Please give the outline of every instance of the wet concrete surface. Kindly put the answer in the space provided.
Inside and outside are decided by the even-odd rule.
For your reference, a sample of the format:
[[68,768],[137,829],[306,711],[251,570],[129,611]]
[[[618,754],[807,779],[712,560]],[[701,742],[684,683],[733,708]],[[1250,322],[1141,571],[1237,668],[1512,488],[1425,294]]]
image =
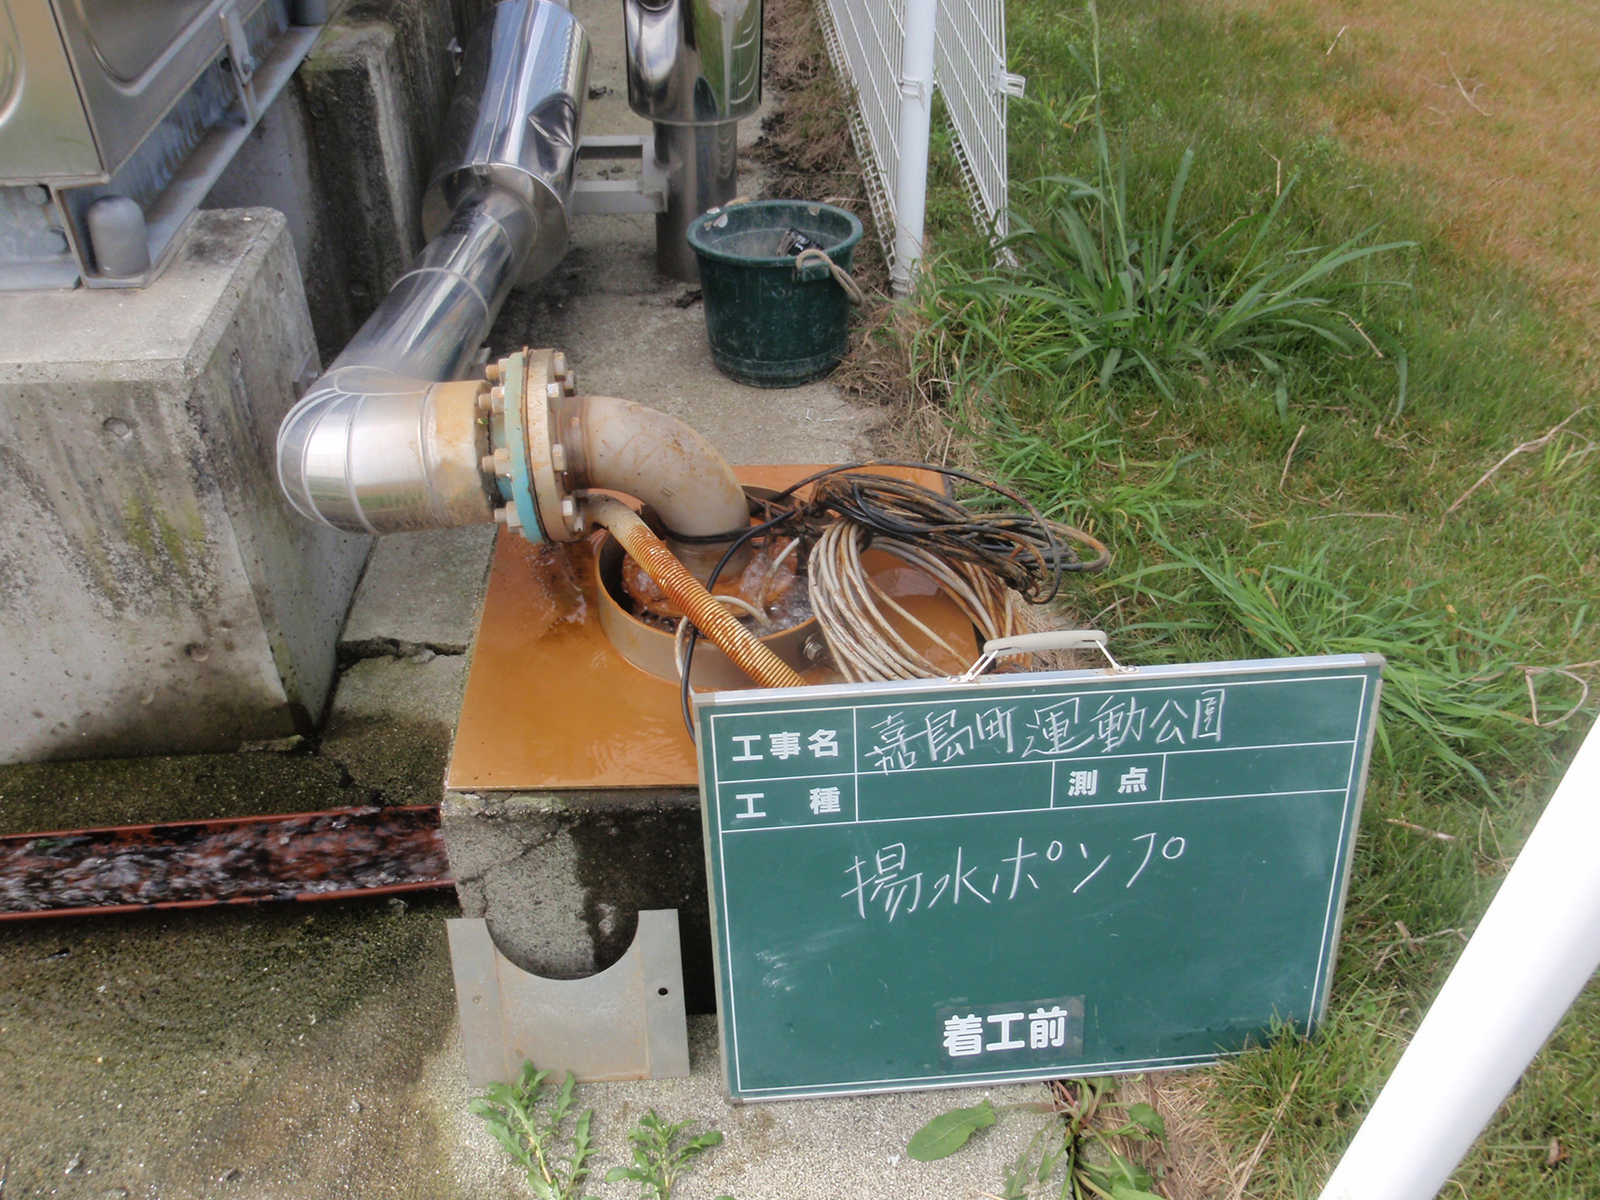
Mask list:
[[427,1060],[451,1035],[453,1004],[443,919],[456,911],[447,892],[421,899],[276,906],[11,923],[0,931],[0,1159],[9,1159],[5,1195],[117,1198],[396,1196],[457,1197],[450,1153],[423,1080]]

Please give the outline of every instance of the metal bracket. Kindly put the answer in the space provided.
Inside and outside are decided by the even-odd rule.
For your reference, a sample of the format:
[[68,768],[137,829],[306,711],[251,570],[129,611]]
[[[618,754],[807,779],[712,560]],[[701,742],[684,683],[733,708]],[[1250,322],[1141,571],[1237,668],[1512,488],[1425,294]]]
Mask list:
[[997,58],[993,65],[990,84],[992,90],[998,94],[1020,99],[1024,97],[1026,80],[1024,76],[1008,72],[1004,59]]
[[924,104],[928,103],[931,88],[927,81],[907,78],[902,78],[899,82],[898,87],[899,93],[903,98]]
[[526,1060],[559,1075],[569,1070],[581,1081],[688,1077],[689,1065],[677,910],[640,911],[635,940],[620,960],[603,972],[578,980],[552,980],[524,972],[498,952],[484,919],[449,919],[447,925],[469,1084],[515,1083]]
[[652,135],[599,135],[580,138],[578,159],[635,160],[641,165],[638,177],[613,180],[581,179],[576,181],[571,205],[574,215],[618,215],[664,213],[668,203],[668,173],[655,159]]
[[251,50],[249,40],[236,6],[231,5],[220,14],[229,50],[228,58],[231,71],[245,112],[247,124],[252,127],[258,122],[260,113],[253,81],[258,64]]
[[1138,666],[1122,666],[1111,656],[1107,647],[1107,634],[1098,630],[1064,630],[1042,632],[989,640],[984,643],[982,656],[962,675],[954,678],[953,682],[974,682],[1000,658],[1027,653],[1072,649],[1096,649],[1107,659],[1111,673],[1129,674],[1138,672]]

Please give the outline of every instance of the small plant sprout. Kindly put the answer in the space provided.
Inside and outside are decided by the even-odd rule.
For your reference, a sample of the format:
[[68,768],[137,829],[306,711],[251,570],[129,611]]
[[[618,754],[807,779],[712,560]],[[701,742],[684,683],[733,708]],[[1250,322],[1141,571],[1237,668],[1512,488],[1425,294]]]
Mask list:
[[687,1170],[694,1159],[723,1141],[723,1135],[714,1129],[691,1137],[687,1132],[693,1121],[683,1121],[667,1126],[652,1107],[628,1133],[628,1139],[633,1148],[633,1165],[614,1167],[606,1175],[606,1182],[631,1181],[640,1185],[642,1200],[670,1200],[674,1181]]
[[[978,1130],[994,1124],[1001,1112],[1020,1109],[1051,1114],[1016,1158],[1004,1168],[1000,1192],[992,1194],[999,1200],[1021,1200],[1052,1195],[1061,1200],[1160,1200],[1151,1190],[1155,1183],[1146,1169],[1119,1150],[1113,1141],[1160,1141],[1166,1133],[1160,1113],[1144,1102],[1125,1105],[1112,1099],[1113,1084],[1109,1077],[1051,1082],[1053,1102],[994,1106],[987,1099],[975,1106],[948,1111],[923,1126],[908,1142],[908,1156],[917,1161],[934,1161],[955,1152]],[[1101,1150],[1092,1163],[1086,1152],[1095,1144]]]
[[552,1072],[536,1069],[533,1063],[526,1062],[517,1085],[491,1084],[486,1096],[471,1101],[470,1111],[485,1121],[491,1133],[523,1169],[538,1200],[578,1200],[582,1185],[589,1173],[591,1108],[575,1115],[568,1133],[567,1120],[574,1115],[575,1078],[569,1071],[559,1087],[546,1081]]

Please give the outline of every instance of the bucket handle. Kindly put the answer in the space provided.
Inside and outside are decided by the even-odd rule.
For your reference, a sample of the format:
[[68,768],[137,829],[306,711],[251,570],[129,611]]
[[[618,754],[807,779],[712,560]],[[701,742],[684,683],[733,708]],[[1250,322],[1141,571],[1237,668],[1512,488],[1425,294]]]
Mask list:
[[795,278],[802,282],[812,282],[822,280],[831,275],[846,294],[852,304],[861,305],[864,301],[864,294],[860,286],[846,270],[838,265],[824,250],[816,247],[805,248],[796,258],[794,265]]

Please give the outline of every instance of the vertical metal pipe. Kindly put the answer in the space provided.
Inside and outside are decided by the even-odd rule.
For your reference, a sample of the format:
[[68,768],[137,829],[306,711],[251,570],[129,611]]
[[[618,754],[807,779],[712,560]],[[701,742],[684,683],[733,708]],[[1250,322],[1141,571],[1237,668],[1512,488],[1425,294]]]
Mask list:
[[896,296],[909,293],[916,268],[923,251],[926,197],[934,75],[938,0],[906,0],[900,86],[901,97],[898,130],[898,170],[895,185],[895,252],[890,281]]
[[701,214],[734,198],[738,188],[736,121],[705,125],[655,125],[655,156],[668,178],[668,208],[656,216],[658,269],[669,277],[690,282],[699,281],[698,257],[687,242],[687,227]]
[[630,109],[655,123],[656,161],[668,176],[668,211],[657,216],[657,265],[667,275],[692,282],[699,278],[698,261],[685,238],[690,223],[700,214],[733,198],[737,194],[736,121],[757,112],[761,99],[763,0],[623,0]]

